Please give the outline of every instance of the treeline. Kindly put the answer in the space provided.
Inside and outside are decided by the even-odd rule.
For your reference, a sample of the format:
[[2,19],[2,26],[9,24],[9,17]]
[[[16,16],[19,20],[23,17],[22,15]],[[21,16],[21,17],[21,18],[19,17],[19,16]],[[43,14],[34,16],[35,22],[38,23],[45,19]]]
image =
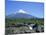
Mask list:
[[38,18],[26,19],[23,18],[19,19],[20,18],[15,19],[5,18],[5,23],[7,27],[7,25],[16,24],[17,22],[22,23],[20,22],[24,23],[24,22],[28,23],[28,22],[32,23],[36,23],[40,25],[44,25],[44,19],[42,18]]

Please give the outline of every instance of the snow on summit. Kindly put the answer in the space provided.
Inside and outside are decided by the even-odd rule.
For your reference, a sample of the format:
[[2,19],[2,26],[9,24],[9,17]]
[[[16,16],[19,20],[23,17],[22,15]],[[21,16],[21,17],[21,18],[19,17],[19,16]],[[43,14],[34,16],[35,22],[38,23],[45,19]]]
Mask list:
[[15,13],[22,13],[27,14],[27,12],[22,9],[21,9]]
[[27,14],[29,13],[23,10],[24,9],[20,9],[15,12],[11,12],[11,14],[15,14],[20,13]]

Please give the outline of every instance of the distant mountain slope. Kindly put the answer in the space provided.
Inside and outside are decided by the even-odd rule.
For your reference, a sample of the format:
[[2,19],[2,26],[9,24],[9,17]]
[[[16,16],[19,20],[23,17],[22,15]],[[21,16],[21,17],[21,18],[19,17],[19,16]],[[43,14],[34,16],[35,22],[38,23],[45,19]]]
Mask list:
[[11,14],[5,17],[10,18],[26,18],[24,19],[28,18],[27,19],[33,18],[37,18],[31,15],[27,12],[21,9],[20,10]]
[[28,14],[22,13],[17,13],[15,14],[11,14],[6,17],[9,18],[29,18],[27,19],[32,18],[37,18],[33,16]]

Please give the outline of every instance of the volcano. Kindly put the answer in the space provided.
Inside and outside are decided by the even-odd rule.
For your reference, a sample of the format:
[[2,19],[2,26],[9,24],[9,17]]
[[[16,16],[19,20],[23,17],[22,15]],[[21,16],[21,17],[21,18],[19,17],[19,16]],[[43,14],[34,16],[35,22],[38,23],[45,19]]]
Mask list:
[[22,10],[20,10],[17,12],[11,14],[6,17],[9,18],[26,18],[24,19],[28,18],[26,19],[34,18],[36,18],[25,11],[21,9]]

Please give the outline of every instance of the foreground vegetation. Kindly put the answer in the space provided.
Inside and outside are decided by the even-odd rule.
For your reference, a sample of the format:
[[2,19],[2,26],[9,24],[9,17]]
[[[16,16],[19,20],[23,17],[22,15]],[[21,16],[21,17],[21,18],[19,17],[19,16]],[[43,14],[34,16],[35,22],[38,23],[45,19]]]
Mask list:
[[38,18],[34,19],[35,18],[30,19],[26,19],[20,18],[22,19],[16,18],[18,19],[11,19],[7,18],[5,19],[6,25],[7,27],[7,25],[16,24],[17,22],[20,23],[24,23],[24,22],[28,23],[28,22],[32,23],[36,23],[40,25],[44,25],[44,19],[42,18],[36,19]]
[[[6,28],[5,31],[6,31],[6,35],[10,33],[19,33],[20,34],[20,33],[27,33],[28,32],[28,33],[33,33],[33,32],[44,32],[44,19],[43,18],[39,18],[39,19],[38,18],[32,18],[32,19],[24,19],[24,18],[21,18],[21,19],[20,18],[12,19],[11,18],[5,18],[5,23],[6,25],[5,26]],[[16,23],[17,24],[18,23],[20,24],[20,23],[33,23],[33,24],[36,24],[36,27],[34,26],[34,27],[37,28],[35,29],[32,27],[32,30],[29,28],[30,25],[27,25],[27,26],[22,26],[20,27],[17,25],[17,27],[14,27]],[[11,25],[13,25],[11,26]],[[13,26],[13,27],[12,27]],[[27,27],[28,26],[28,27]]]

